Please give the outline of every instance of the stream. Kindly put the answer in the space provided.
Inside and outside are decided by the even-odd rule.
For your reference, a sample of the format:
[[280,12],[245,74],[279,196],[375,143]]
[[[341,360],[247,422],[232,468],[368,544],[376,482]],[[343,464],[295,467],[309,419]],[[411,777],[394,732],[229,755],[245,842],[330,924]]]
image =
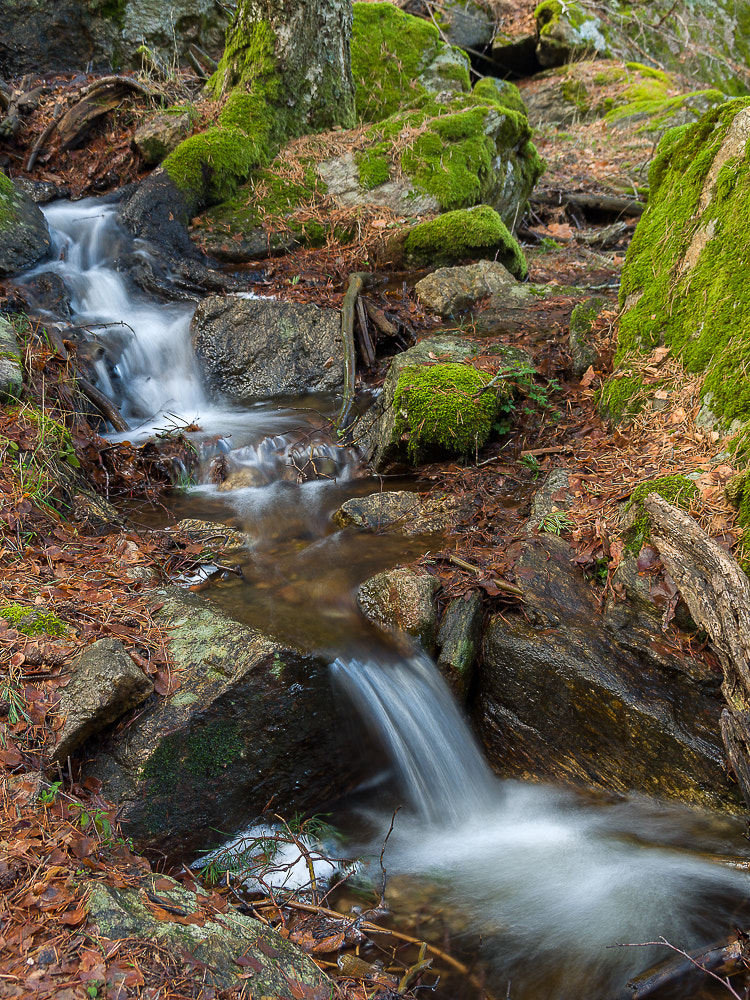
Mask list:
[[[430,538],[407,539],[336,530],[329,518],[345,499],[381,489],[379,481],[365,477],[352,450],[337,447],[326,436],[327,417],[335,410],[335,400],[263,401],[245,411],[218,403],[205,395],[190,347],[191,304],[150,303],[113,264],[133,243],[115,224],[115,206],[88,201],[46,207],[57,260],[37,270],[58,272],[70,294],[73,322],[89,327],[105,350],[94,362],[99,388],[116,402],[132,431],[111,437],[141,441],[157,432],[197,423],[201,430],[189,434],[199,452],[205,482],[181,492],[174,513],[240,526],[249,539],[250,560],[244,579],[211,591],[210,598],[239,620],[328,656],[337,688],[383,751],[375,769],[392,777],[346,799],[333,822],[345,832],[349,856],[374,857],[374,871],[395,805],[401,805],[385,854],[395,914],[427,905],[470,963],[484,970],[494,994],[519,999],[617,997],[627,978],[668,954],[665,949],[616,947],[664,939],[689,950],[718,939],[747,920],[748,875],[716,859],[750,855],[739,822],[638,797],[627,799],[499,780],[490,771],[465,720],[432,662],[422,652],[400,652],[361,617],[354,598],[358,584],[374,573],[415,557],[431,546]],[[220,458],[255,484],[224,493],[209,482],[210,468]],[[311,458],[324,463],[330,478],[298,482],[286,473]],[[655,996],[725,996],[726,989],[711,992],[705,981],[688,992],[659,992]],[[456,981],[441,985],[445,997],[476,996],[470,985]]]

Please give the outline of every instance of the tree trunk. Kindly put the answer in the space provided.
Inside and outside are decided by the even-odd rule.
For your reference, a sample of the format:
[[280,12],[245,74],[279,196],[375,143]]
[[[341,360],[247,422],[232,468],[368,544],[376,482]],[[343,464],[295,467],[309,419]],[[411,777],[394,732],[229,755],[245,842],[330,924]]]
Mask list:
[[750,582],[735,560],[703,532],[692,518],[668,503],[656,493],[650,493],[643,502],[651,518],[653,540],[669,573],[677,585],[696,623],[706,630],[720,659],[724,675],[722,690],[728,707],[722,712],[721,729],[727,754],[750,812]]

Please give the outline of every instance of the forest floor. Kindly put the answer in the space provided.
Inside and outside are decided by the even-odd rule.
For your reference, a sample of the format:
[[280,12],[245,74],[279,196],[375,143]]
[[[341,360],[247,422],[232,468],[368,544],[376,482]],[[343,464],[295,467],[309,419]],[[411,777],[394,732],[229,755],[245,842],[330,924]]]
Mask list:
[[[188,960],[170,958],[138,941],[104,945],[89,931],[78,888],[79,873],[120,886],[136,881],[150,863],[134,855],[118,830],[115,809],[100,797],[97,782],[81,782],[74,765],[49,775],[46,762],[62,722],[55,706],[78,652],[99,638],[116,637],[154,681],[157,697],[170,693],[179,682],[170,664],[168,636],[157,626],[150,585],[169,580],[199,562],[201,546],[174,533],[137,531],[91,501],[96,492],[110,500],[158,504],[170,484],[170,456],[182,446],[179,437],[138,447],[105,440],[81,413],[73,347],[62,356],[33,317],[19,326],[27,385],[20,409],[0,411],[0,585],[3,600],[40,612],[35,628],[0,617],[0,766],[4,770],[0,874],[0,997],[78,998],[142,996],[148,1000],[225,999],[236,993],[199,987]],[[545,341],[524,330],[512,342],[531,351],[539,370],[539,394],[510,438],[491,442],[474,463],[447,463],[419,470],[425,490],[436,484],[474,499],[475,517],[457,525],[449,547],[479,572],[446,563],[441,575],[447,594],[482,588],[490,602],[514,601],[491,583],[498,575],[513,584],[512,545],[523,513],[499,502],[509,483],[526,499],[553,468],[569,468],[573,502],[564,528],[581,566],[597,575],[603,596],[624,549],[617,533],[620,506],[643,479],[696,472],[698,493],[690,512],[729,549],[739,541],[735,514],[722,489],[735,472],[730,460],[717,459],[717,438],[696,426],[700,386],[664,350],[642,361],[643,379],[669,383],[661,410],[647,407],[625,427],[609,427],[596,412],[596,389],[611,372],[617,333],[616,287],[630,231],[613,247],[598,250],[582,237],[613,222],[613,217],[581,220],[564,209],[534,202],[523,226],[532,282],[611,288],[593,331],[598,358],[581,379],[571,376],[566,310],[548,301]],[[27,171],[28,158],[51,121],[55,103],[75,101],[93,77],[69,76],[46,81],[50,91],[0,156],[0,166],[12,176],[63,185],[74,198],[106,193],[145,177],[147,170],[131,147],[132,132],[155,98],[132,93],[92,125],[77,149],[53,138]],[[373,213],[355,244],[302,251],[258,264],[265,293],[339,306],[348,274],[358,269],[382,229]],[[622,141],[599,124],[566,127],[571,138],[560,147],[551,131],[539,140],[548,168],[539,189],[603,193],[622,153]],[[415,337],[436,327],[405,286],[401,294],[377,301],[402,330]],[[347,978],[339,981],[342,998],[397,996],[390,986]],[[0,309],[11,314],[24,309],[14,285],[0,286]],[[186,78],[161,87],[169,100],[195,91],[196,82]],[[328,916],[320,910],[317,934],[298,938],[316,958]],[[382,378],[387,358],[364,377],[372,385]],[[199,120],[208,120],[214,109],[197,101]],[[210,904],[217,911],[227,903],[207,890]]]

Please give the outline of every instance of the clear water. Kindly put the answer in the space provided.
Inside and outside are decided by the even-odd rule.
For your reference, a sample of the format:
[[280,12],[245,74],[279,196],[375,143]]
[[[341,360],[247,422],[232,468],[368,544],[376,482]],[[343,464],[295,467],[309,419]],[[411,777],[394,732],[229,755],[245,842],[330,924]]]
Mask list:
[[[258,469],[263,484],[220,495],[214,486],[199,487],[183,503],[183,515],[193,512],[243,526],[255,555],[247,576],[254,582],[216,596],[242,617],[330,651],[335,678],[380,749],[393,778],[387,797],[373,791],[357,812],[357,849],[378,857],[395,801],[403,804],[385,853],[390,876],[439,886],[442,903],[461,915],[462,934],[478,953],[496,988],[510,980],[515,1000],[555,997],[599,998],[616,994],[628,976],[647,966],[655,956],[616,945],[666,938],[679,947],[692,948],[718,937],[731,927],[748,892],[748,875],[701,855],[743,852],[736,824],[645,800],[613,801],[582,796],[569,791],[499,781],[491,775],[463,717],[429,659],[420,653],[400,655],[358,617],[353,593],[362,576],[399,560],[385,540],[364,536],[332,531],[329,514],[347,495],[364,490],[352,484],[354,457],[324,438],[323,421],[306,409],[262,403],[242,413],[204,395],[190,347],[191,306],[147,302],[111,264],[128,240],[117,230],[112,209],[86,202],[47,209],[59,259],[53,266],[70,289],[76,322],[88,325],[110,353],[99,369],[99,387],[116,401],[133,428],[126,437],[143,438],[168,422],[197,422],[205,470],[222,454],[233,470]],[[302,459],[313,434],[314,446],[337,466],[330,481],[311,483],[284,481],[285,469]]]

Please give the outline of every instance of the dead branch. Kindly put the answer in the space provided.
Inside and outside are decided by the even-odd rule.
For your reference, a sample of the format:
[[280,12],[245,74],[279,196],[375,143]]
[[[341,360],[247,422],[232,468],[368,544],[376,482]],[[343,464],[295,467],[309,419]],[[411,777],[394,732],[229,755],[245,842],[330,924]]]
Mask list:
[[340,432],[345,429],[346,423],[354,398],[356,371],[356,361],[354,339],[354,319],[355,309],[359,293],[372,278],[370,272],[354,272],[349,277],[347,289],[342,302],[341,315],[342,338],[345,356],[344,389],[341,407],[335,422],[336,429]]
[[636,945],[628,945],[624,947],[643,947],[657,945],[669,948],[676,953],[676,958],[666,962],[661,962],[630,980],[627,985],[627,991],[622,994],[623,1000],[642,1000],[668,985],[680,980],[692,968],[696,968],[722,983],[737,1000],[741,999],[731,986],[728,976],[745,969],[746,953],[747,945],[742,936],[733,937],[700,952],[690,954],[678,948],[662,938],[657,941],[640,943]]
[[[456,555],[450,554],[447,559],[453,564],[467,571],[479,576],[483,576],[483,571],[478,567],[468,562]],[[492,577],[491,582],[499,589],[518,597],[523,598],[524,594],[522,590],[514,585],[506,581],[499,578]]]
[[113,402],[84,377],[77,375],[77,383],[82,393],[100,412],[112,425],[116,431],[121,432],[129,430],[129,426],[120,414]]
[[530,199],[531,204],[538,204],[556,206],[567,205],[583,209],[628,215],[641,215],[646,208],[646,204],[638,200],[601,195],[586,195],[577,193],[561,191],[535,193]]

